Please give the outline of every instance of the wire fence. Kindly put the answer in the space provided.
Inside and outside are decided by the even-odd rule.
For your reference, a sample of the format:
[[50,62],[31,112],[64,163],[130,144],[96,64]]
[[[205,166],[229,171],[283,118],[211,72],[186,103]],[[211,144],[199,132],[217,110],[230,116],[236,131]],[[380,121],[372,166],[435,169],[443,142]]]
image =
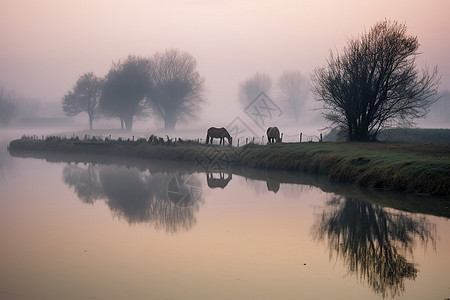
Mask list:
[[[306,135],[302,133],[294,134],[287,134],[281,133],[282,142],[286,143],[290,143],[313,142],[322,142],[322,134],[320,133],[317,135]],[[268,143],[267,136],[262,135],[257,137],[254,136],[236,139],[233,139],[233,145],[239,147],[251,143],[263,145]]]
[[[135,135],[124,136],[102,135],[85,134],[84,136],[79,136],[75,134],[69,135],[59,135],[60,138],[68,139],[87,140],[110,141],[136,141],[144,139],[147,140],[150,138],[149,136]],[[301,132],[296,134],[287,134],[281,133],[281,138],[283,143],[291,143],[314,142],[322,142],[322,133],[315,135],[306,135]],[[233,146],[240,147],[252,143],[261,145],[268,144],[267,136],[264,135],[260,136],[252,136],[237,138],[232,141]],[[170,138],[167,134],[165,138],[155,136],[155,138],[159,139],[165,142],[174,142],[180,140],[188,140],[193,142],[202,143],[207,142],[202,138],[192,139]],[[40,139],[44,140],[50,137],[54,137],[56,135],[32,135],[26,137],[37,140]],[[218,145],[220,144],[220,139],[215,139],[210,143]],[[224,144],[229,142],[225,139]]]

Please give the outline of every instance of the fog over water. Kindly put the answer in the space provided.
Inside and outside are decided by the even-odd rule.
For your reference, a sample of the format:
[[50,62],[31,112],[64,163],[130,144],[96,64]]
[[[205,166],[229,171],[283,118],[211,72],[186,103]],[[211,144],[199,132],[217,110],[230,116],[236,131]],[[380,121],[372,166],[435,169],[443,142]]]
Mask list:
[[[44,0],[39,2],[28,0],[4,0],[0,5],[0,35],[2,42],[0,53],[0,86],[25,108],[24,116],[41,117],[62,117],[61,100],[82,73],[93,72],[99,76],[105,76],[112,64],[130,55],[147,56],[172,48],[188,52],[197,60],[199,73],[206,79],[206,100],[198,117],[188,127],[198,129],[211,125],[226,126],[238,117],[246,123],[250,123],[238,101],[238,85],[258,72],[270,75],[273,81],[285,70],[300,71],[307,79],[314,69],[324,65],[330,50],[341,51],[349,39],[367,31],[378,21],[389,19],[406,24],[409,35],[418,36],[421,54],[417,62],[419,68],[438,65],[442,77],[440,89],[442,96],[440,103],[436,104],[428,118],[417,123],[420,127],[450,128],[448,115],[450,82],[450,39],[446,38],[450,29],[450,21],[447,14],[450,8],[449,2],[444,0],[420,1],[381,1],[370,3],[353,0],[339,1],[299,1],[289,0],[277,1],[235,0],[223,2],[196,0],[156,1],[110,1],[102,0],[93,2]],[[288,118],[285,110],[282,119],[287,122],[281,126],[291,129],[286,134],[293,134],[300,130],[312,135],[327,125],[315,109],[319,107],[310,94],[297,123]],[[136,130],[157,130],[163,128],[163,121],[154,117],[148,120],[136,123]],[[119,128],[117,120],[103,121],[93,125],[97,128]],[[78,116],[72,127],[86,128],[84,116]],[[187,129],[186,124],[178,123],[177,129]]]

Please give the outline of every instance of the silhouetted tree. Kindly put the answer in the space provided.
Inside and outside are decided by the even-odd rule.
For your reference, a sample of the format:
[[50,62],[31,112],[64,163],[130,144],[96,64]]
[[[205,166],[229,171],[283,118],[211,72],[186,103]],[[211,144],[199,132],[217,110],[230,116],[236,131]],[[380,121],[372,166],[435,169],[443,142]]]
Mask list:
[[80,76],[76,83],[73,87],[63,98],[62,103],[64,112],[66,116],[74,116],[85,111],[88,115],[89,119],[89,127],[91,131],[93,128],[93,122],[95,118],[98,106],[98,102],[103,82],[101,78],[96,76],[93,72],[89,72],[84,74]]
[[148,101],[150,105],[159,115],[164,121],[165,129],[174,129],[178,120],[184,120],[195,117],[198,113],[200,109],[200,105],[204,100],[204,80],[196,69],[197,65],[196,61],[193,56],[186,52],[181,52],[175,49],[167,50],[163,53],[156,53],[151,60],[150,78],[152,87],[149,91],[148,96]]
[[382,129],[396,125],[411,126],[413,119],[423,117],[427,114],[430,106],[436,99],[437,90],[439,83],[439,79],[436,66],[431,72],[425,68],[420,76],[414,63],[418,55],[419,43],[417,37],[406,35],[406,26],[386,20],[375,24],[370,31],[358,38],[350,39],[342,54],[331,54],[326,67],[316,69],[312,77],[314,91],[318,100],[323,102],[324,115],[331,123],[331,127],[338,127],[347,133],[349,140],[357,141],[373,140]]
[[261,92],[265,92],[269,96],[272,85],[272,79],[266,74],[257,73],[251,78],[247,80],[240,84],[238,94],[239,100],[244,107],[248,106]]
[[135,116],[141,116],[146,115],[145,97],[149,89],[149,68],[150,64],[148,59],[133,56],[129,56],[126,60],[122,62],[114,63],[111,69],[106,76],[103,86],[99,103],[101,112],[108,116],[117,117],[121,120],[121,129],[125,128],[131,132]]
[[309,81],[298,71],[284,71],[278,79],[277,84],[280,95],[280,99],[285,105],[287,107],[286,112],[295,118],[296,122],[298,122],[300,116],[302,105],[306,102],[311,89]]

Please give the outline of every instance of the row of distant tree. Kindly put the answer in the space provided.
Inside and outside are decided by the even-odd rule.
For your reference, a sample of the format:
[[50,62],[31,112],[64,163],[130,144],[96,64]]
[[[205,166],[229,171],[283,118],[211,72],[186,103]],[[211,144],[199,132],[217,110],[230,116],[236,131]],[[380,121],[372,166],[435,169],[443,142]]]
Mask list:
[[166,129],[173,129],[179,119],[194,118],[199,111],[199,106],[204,100],[204,78],[198,73],[196,60],[191,54],[174,49],[158,53],[151,57],[128,56],[125,60],[114,63],[105,77],[101,78],[91,72],[81,75],[73,87],[63,98],[63,111],[68,116],[74,116],[85,111],[89,117],[90,130],[93,128],[93,121],[100,116],[116,118],[120,119],[122,129],[131,130],[136,117],[147,117],[152,111],[164,120]]
[[[387,128],[412,126],[414,119],[425,117],[428,113],[432,104],[439,99],[438,92],[440,77],[436,66],[430,70],[426,68],[420,73],[417,69],[416,60],[419,55],[419,43],[417,37],[407,35],[407,26],[388,19],[375,24],[368,32],[349,40],[347,45],[340,53],[331,51],[325,65],[316,69],[311,76],[311,85],[315,100],[322,104],[323,115],[329,123],[329,128],[334,129],[351,141],[375,140],[381,131]],[[147,57],[130,56],[124,60],[113,64],[109,72],[103,77],[99,77],[92,73],[84,73],[63,98],[63,110],[67,116],[73,116],[83,112],[88,112],[91,130],[94,119],[100,116],[120,118],[122,129],[131,130],[136,117],[143,117],[155,114],[163,119],[166,129],[173,129],[178,121],[193,118],[199,113],[201,105],[204,101],[205,79],[198,73],[196,60],[188,53],[173,49]],[[287,111],[297,118],[310,89],[310,81],[303,78],[299,72],[284,72],[276,82],[279,94],[275,100],[287,103]],[[239,99],[245,107],[262,91],[271,94],[272,80],[266,74],[257,74],[239,85]],[[0,96],[0,115],[0,120],[8,120],[8,112],[14,108]]]
[[[93,129],[93,121],[100,116],[120,118],[121,128],[131,130],[136,117],[147,117],[151,114],[155,114],[164,120],[165,129],[174,129],[178,120],[186,120],[191,119],[199,113],[201,105],[204,101],[204,80],[196,69],[196,60],[188,53],[173,49],[162,53],[158,53],[150,58],[131,56],[124,60],[113,64],[107,75],[103,78],[97,76],[91,72],[81,75],[75,85],[63,98],[63,111],[68,116],[74,116],[83,112],[88,113],[90,129]],[[277,99],[284,103],[291,115],[298,121],[302,105],[306,100],[310,90],[309,81],[299,72],[290,72],[286,71],[278,78],[277,85],[279,92]],[[272,81],[269,75],[257,73],[255,76],[242,83],[239,88],[239,99],[244,106],[250,104],[261,91],[271,95]]]
[[[317,101],[321,102],[324,116],[330,123],[330,129],[336,129],[352,141],[361,141],[374,140],[383,129],[396,126],[411,126],[414,119],[426,116],[431,106],[438,98],[438,89],[440,78],[436,67],[430,71],[426,69],[420,74],[416,67],[419,45],[417,37],[407,35],[407,26],[390,20],[384,20],[374,25],[369,32],[350,40],[341,53],[331,53],[324,67],[317,68],[311,76],[313,92]],[[165,129],[173,129],[180,118],[195,116],[203,99],[204,80],[196,70],[195,59],[190,55],[173,49],[161,54],[157,53],[151,58],[128,57],[125,61],[114,64],[104,79],[97,78],[91,72],[83,75],[72,90],[64,98],[64,111],[70,116],[88,108],[91,121],[95,112],[95,99],[99,99],[100,112],[108,116],[120,117],[122,128],[131,129],[134,116],[144,114],[147,107],[159,114],[165,120]],[[298,117],[302,102],[308,90],[307,81],[297,72],[285,72],[279,77],[277,84],[283,100],[289,104],[289,111]],[[261,91],[268,92],[273,84],[270,77],[263,74],[258,74],[240,85],[239,96],[240,102],[247,106]],[[82,107],[73,104],[83,103]],[[86,86],[94,88],[86,90]]]

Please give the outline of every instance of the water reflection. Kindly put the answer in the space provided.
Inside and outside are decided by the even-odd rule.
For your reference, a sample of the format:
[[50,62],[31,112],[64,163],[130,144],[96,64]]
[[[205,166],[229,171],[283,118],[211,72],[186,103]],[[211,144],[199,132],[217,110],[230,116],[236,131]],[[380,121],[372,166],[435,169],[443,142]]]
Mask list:
[[[293,268],[290,262],[302,257],[312,257],[311,269],[305,268],[302,272],[320,270],[319,265],[329,269],[328,263],[320,255],[321,250],[310,238],[310,234],[329,249],[330,257],[343,262],[344,270],[337,273],[339,279],[344,272],[358,278],[360,283],[370,287],[367,294],[396,297],[405,294],[405,285],[419,277],[419,268],[428,272],[425,263],[415,264],[412,251],[417,252],[418,245],[435,247],[436,233],[435,225],[430,223],[430,218],[416,213],[424,213],[449,217],[448,202],[417,196],[387,193],[376,190],[361,189],[354,185],[345,185],[330,182],[321,177],[302,173],[273,171],[232,167],[201,173],[204,168],[193,163],[137,160],[132,158],[120,159],[116,157],[39,153],[11,152],[14,157],[33,157],[59,163],[63,162],[62,181],[71,188],[83,203],[92,204],[102,200],[114,215],[132,224],[143,223],[167,232],[177,232],[191,230],[195,225],[200,229],[191,232],[195,239],[182,239],[195,244],[185,246],[182,259],[194,253],[199,256],[190,256],[189,261],[195,262],[210,258],[204,266],[217,264],[216,269],[228,269],[229,273],[247,272],[245,259],[263,267],[268,262],[266,272],[256,269],[257,276],[253,276],[249,270],[247,278],[258,278],[259,274],[273,272],[273,279],[254,286],[269,286],[274,282],[292,282],[291,287],[299,286],[299,276],[303,276],[301,289],[308,286],[316,288],[318,282],[328,280],[327,276],[318,278],[306,273],[299,273],[298,267]],[[204,188],[205,175],[208,188],[214,189],[207,192],[216,199],[202,217],[205,222],[197,222],[198,213],[204,202]],[[198,241],[206,236],[209,240],[205,240],[204,252],[198,252]],[[324,202],[325,208],[316,221],[312,216]],[[161,257],[171,250],[170,246],[161,248]],[[445,272],[445,264],[441,265],[436,278]],[[439,261],[447,260],[444,251],[440,251]],[[285,258],[292,254],[291,259],[280,259],[280,252]],[[215,225],[206,220],[218,220]],[[251,222],[259,226],[246,226]],[[189,266],[193,270],[200,265]],[[226,227],[227,235],[221,234]],[[256,238],[249,242],[247,237]],[[23,160],[23,167],[29,161]],[[296,238],[299,231],[302,238]],[[338,278],[334,284],[341,284]],[[252,209],[261,203],[257,210]],[[219,255],[209,256],[211,252]],[[254,251],[247,250],[254,246]],[[332,195],[331,200],[325,202]]]
[[11,158],[8,153],[7,146],[8,145],[0,136],[0,180],[7,176],[7,175],[11,168],[11,164],[12,162]]
[[334,255],[342,259],[350,274],[354,274],[369,285],[375,292],[385,297],[389,296],[394,297],[401,295],[405,290],[405,279],[414,280],[418,271],[417,266],[409,259],[412,255],[416,240],[422,242],[426,248],[429,241],[435,248],[435,225],[431,224],[427,218],[388,209],[382,206],[354,199],[335,196],[328,204],[317,223],[312,227],[312,233],[315,239],[327,241],[331,259]]
[[266,181],[266,183],[268,191],[273,191],[271,192],[277,193],[279,191],[280,187],[280,182],[279,182],[272,180],[270,180],[270,179]]
[[153,173],[147,169],[143,171],[133,167],[106,165],[97,165],[88,163],[83,166],[79,164],[70,164],[63,168],[63,182],[73,188],[78,197],[85,203],[91,204],[98,200],[104,200],[114,215],[124,219],[130,223],[152,223],[156,229],[162,229],[168,232],[176,232],[180,230],[188,230],[196,224],[196,215],[203,201],[201,183],[196,174]]
[[226,187],[231,180],[232,178],[232,174],[228,172],[226,178],[224,172],[219,172],[221,173],[206,173],[207,183],[208,187],[211,188],[220,188],[222,189]]

